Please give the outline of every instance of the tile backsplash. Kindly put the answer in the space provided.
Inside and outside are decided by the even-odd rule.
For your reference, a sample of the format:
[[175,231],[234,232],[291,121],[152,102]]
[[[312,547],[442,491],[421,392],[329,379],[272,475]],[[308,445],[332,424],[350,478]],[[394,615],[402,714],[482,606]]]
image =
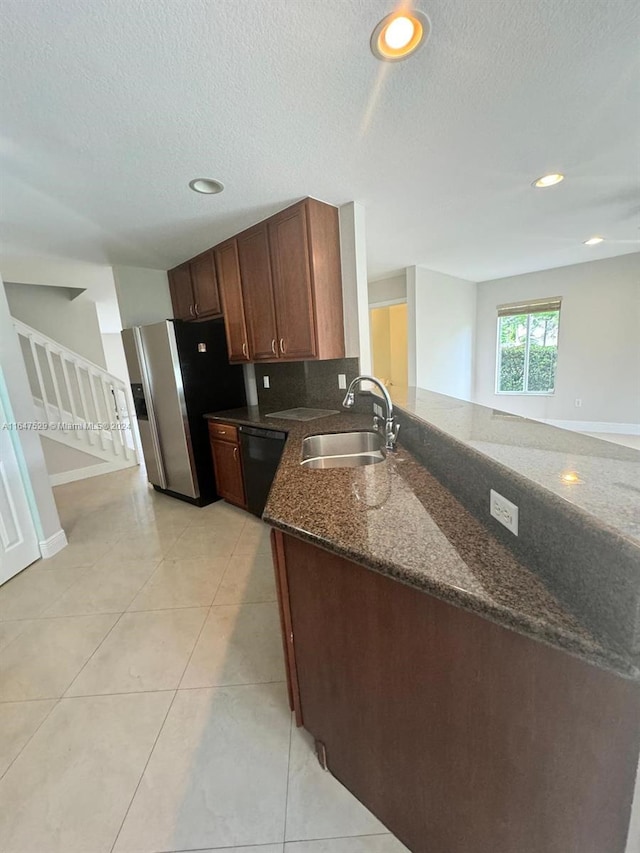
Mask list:
[[[359,374],[359,358],[346,358],[329,360],[279,363],[255,364],[255,371],[259,406],[268,412],[302,406],[314,408],[332,408],[339,409],[346,391],[338,387],[338,374],[345,374],[347,385]],[[264,388],[264,376],[269,376],[269,388]]]

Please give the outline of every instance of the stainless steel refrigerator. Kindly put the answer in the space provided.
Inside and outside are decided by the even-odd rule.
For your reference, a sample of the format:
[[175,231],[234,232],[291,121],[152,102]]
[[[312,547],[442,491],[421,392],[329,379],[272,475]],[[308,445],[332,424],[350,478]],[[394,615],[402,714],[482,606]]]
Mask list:
[[205,413],[244,406],[246,402],[242,365],[229,365],[223,319],[195,323],[172,320],[123,330],[122,335],[148,480],[158,490],[201,506],[217,499]]

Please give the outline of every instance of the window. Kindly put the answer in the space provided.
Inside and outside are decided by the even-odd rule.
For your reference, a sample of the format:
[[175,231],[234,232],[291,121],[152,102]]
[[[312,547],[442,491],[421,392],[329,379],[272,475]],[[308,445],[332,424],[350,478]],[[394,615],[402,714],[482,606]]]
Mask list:
[[549,394],[554,392],[557,360],[559,320],[560,316],[560,298],[554,298],[532,302],[498,306],[498,329],[496,385],[496,393],[529,394]]

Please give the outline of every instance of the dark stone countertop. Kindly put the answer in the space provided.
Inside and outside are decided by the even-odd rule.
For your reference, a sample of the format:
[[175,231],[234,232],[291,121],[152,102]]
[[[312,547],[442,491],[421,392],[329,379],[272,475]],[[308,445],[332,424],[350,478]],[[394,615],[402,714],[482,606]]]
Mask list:
[[371,428],[371,414],[344,413],[307,422],[273,419],[256,406],[205,415],[209,419],[281,430],[289,435],[263,516],[266,523],[439,598],[476,613],[503,626],[567,652],[624,677],[640,681],[640,660],[594,635],[549,592],[538,577],[515,558],[402,444],[384,462],[359,468],[309,470],[301,466],[301,441],[306,435]]

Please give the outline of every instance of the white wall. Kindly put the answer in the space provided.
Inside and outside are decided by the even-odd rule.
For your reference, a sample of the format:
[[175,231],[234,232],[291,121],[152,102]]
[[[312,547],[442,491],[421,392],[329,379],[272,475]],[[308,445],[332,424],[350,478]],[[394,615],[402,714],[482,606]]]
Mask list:
[[120,332],[104,334],[101,336],[105,357],[106,367],[107,371],[129,385],[130,381]]
[[343,307],[346,357],[360,357],[360,373],[371,373],[371,363],[366,256],[366,235],[364,207],[356,202],[351,202],[339,208],[342,283],[343,287]]
[[[48,474],[50,479],[65,474],[98,465],[104,467],[103,460],[75,448],[70,447],[41,435],[40,439]],[[58,484],[54,481],[54,485]]]
[[[640,424],[640,254],[636,253],[482,283],[478,285],[475,400],[479,403],[534,418],[567,421],[626,424]],[[497,315],[496,306],[504,303],[554,296],[562,296],[555,394],[549,396],[499,395],[495,393]],[[575,398],[583,400],[580,409],[575,406]]]
[[16,318],[105,369],[106,363],[96,308],[95,304],[84,294],[76,295],[78,291],[73,291],[68,288],[11,283],[6,282],[5,287],[10,313]]
[[476,314],[476,284],[417,266],[407,269],[409,383],[421,388],[464,399],[471,399],[473,394],[474,333]]
[[83,262],[55,257],[1,255],[0,260],[0,273],[4,281],[56,287],[80,288],[86,291],[86,297],[95,303],[100,327],[103,332],[116,332],[121,328],[116,297],[112,268],[106,265]]
[[[26,476],[28,480],[25,485],[37,533],[41,543],[56,536],[56,540],[62,548],[66,542],[61,526],[51,487],[39,436],[37,432],[32,430],[24,430],[19,433],[19,443]],[[14,329],[4,288],[0,277],[0,364],[6,385],[13,414],[17,422],[27,422],[35,420],[34,405],[30,390],[25,366],[17,336]]]
[[406,269],[399,274],[373,281],[369,281],[368,286],[368,297],[369,305],[383,305],[396,302],[405,301],[407,297],[407,282]]
[[166,271],[126,266],[113,266],[113,273],[121,321],[121,328],[129,328],[136,325],[142,325],[161,321],[172,317],[173,313]]

